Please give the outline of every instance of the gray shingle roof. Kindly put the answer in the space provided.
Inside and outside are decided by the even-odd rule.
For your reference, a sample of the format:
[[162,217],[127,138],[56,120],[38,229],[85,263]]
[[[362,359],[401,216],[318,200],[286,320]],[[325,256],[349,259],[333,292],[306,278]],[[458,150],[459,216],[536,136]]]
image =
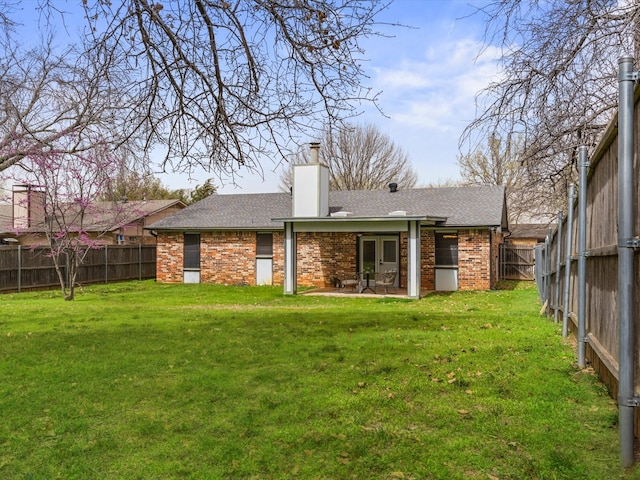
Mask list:
[[[408,215],[436,217],[446,217],[445,226],[502,226],[506,228],[506,213],[504,188],[499,186],[469,186],[463,187],[423,188],[400,190],[392,193],[387,190],[334,191],[329,193],[329,207],[331,212],[340,211],[352,212],[350,217],[385,217],[394,211],[406,211]],[[283,222],[272,219],[292,217],[291,196],[287,193],[265,193],[261,194],[215,194],[147,227],[156,230],[205,230],[228,229],[283,229]]]
[[549,228],[555,229],[556,223],[551,223],[549,224],[546,223],[542,224],[521,224],[513,225],[510,230],[511,232],[508,238],[515,239],[533,238],[540,241],[544,241],[547,235]]

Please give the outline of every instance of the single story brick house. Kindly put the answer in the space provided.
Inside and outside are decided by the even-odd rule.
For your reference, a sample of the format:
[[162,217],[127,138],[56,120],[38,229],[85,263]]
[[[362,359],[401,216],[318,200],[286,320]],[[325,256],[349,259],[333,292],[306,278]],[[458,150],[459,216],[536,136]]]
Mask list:
[[409,298],[419,298],[422,290],[468,290],[492,288],[497,280],[498,247],[508,228],[504,187],[480,186],[402,189],[391,183],[389,190],[361,191],[328,191],[328,167],[317,163],[294,166],[292,193],[236,194],[215,194],[147,227],[157,234],[157,281],[167,283],[282,284],[286,294],[295,294],[298,286],[330,287],[342,275],[359,272],[375,272],[392,269],[396,271],[396,286],[405,289]]

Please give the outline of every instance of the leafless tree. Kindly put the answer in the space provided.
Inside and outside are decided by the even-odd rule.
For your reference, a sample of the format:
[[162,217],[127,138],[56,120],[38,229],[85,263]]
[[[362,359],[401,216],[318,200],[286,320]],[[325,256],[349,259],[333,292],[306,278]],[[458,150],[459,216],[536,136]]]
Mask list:
[[509,138],[505,141],[493,135],[488,139],[486,147],[469,154],[461,156],[458,161],[462,178],[467,184],[478,185],[502,185],[506,187],[516,186],[518,176],[519,156],[518,137],[514,140]]
[[[548,198],[538,190],[538,183],[529,178],[527,170],[522,168],[520,157],[522,150],[522,136],[517,134],[505,139],[500,138],[494,135],[490,137],[484,147],[480,147],[472,153],[460,156],[458,162],[463,185],[500,185],[505,187],[510,223],[546,221],[550,215]],[[554,210],[552,215],[558,212]]]
[[[43,39],[41,48],[24,53],[10,27],[0,42],[0,96],[2,100],[0,134],[0,169],[7,168],[37,150],[45,148],[65,131],[79,132],[86,126],[109,133],[113,148],[138,149],[138,158],[161,152],[166,170],[189,171],[197,166],[232,178],[240,167],[258,171],[265,156],[284,158],[295,149],[295,140],[309,137],[310,130],[328,123],[337,124],[357,113],[362,101],[375,101],[377,95],[364,85],[362,38],[375,34],[375,15],[387,6],[386,0],[244,0],[222,1],[200,0],[124,0],[118,3],[105,0],[82,0],[85,33],[64,51],[49,46],[58,44]],[[42,20],[47,26],[79,13],[52,0],[37,0]],[[0,0],[0,23],[12,27],[12,2]],[[72,92],[66,97],[59,97],[59,92]]]
[[[7,36],[0,39],[0,171],[5,170],[27,158],[57,152],[64,146],[70,155],[79,155],[93,147],[88,138],[108,135],[112,151],[133,146],[133,141],[127,141],[120,111],[131,108],[133,98],[117,79],[109,80],[106,74],[107,60],[71,47],[56,52],[53,46],[55,42],[52,34],[42,38],[41,45],[28,50],[22,48],[18,39],[5,32]],[[71,132],[78,142],[69,145],[68,139]]]
[[640,5],[637,1],[615,2],[592,0],[569,2],[524,2],[508,0],[493,0],[477,10],[486,20],[486,46],[502,46],[502,75],[478,96],[479,115],[465,130],[460,143],[471,151],[484,139],[493,135],[504,138],[515,133],[521,134],[523,139],[520,161],[533,191],[543,192],[552,206],[566,201],[566,187],[576,177],[577,148],[581,145],[594,146],[614,113],[617,105],[617,59],[623,52],[633,52],[638,40],[638,24]]
[[363,84],[361,38],[373,34],[374,17],[386,4],[381,0],[302,0],[296,1],[264,0],[245,1],[169,0],[162,2],[130,0],[121,3],[102,0],[88,0],[85,14],[92,20],[93,44],[100,53],[121,61],[114,63],[117,76],[129,71],[135,71],[129,82],[140,104],[129,111],[127,122],[137,131],[143,132],[149,149],[154,144],[165,151],[165,166],[182,171],[198,166],[232,176],[239,167],[259,170],[262,155],[288,155],[292,139],[308,137],[308,128],[325,122],[338,123],[356,113],[355,103],[376,97]]
[[[390,182],[396,183],[402,188],[413,188],[417,181],[417,174],[411,166],[407,154],[391,140],[389,136],[383,133],[375,125],[355,126],[351,125],[340,129],[325,129],[319,155],[320,162],[328,166],[330,179],[330,190],[369,190],[386,188]],[[292,184],[292,172],[291,166],[281,174],[280,189],[288,192]],[[310,160],[308,148],[300,148],[292,163],[308,163]]]

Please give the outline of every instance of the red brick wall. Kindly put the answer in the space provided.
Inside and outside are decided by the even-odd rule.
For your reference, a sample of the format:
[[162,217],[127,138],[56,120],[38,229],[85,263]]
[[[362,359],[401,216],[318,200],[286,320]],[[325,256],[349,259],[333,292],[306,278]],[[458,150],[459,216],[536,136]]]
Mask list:
[[220,231],[216,232],[201,232],[201,283],[236,284],[242,283],[255,284],[256,240],[256,232],[250,231]]
[[[358,271],[356,254],[358,237],[356,233],[318,232],[297,233],[297,280],[299,286],[331,286],[331,278],[342,272],[351,273]],[[243,282],[255,284],[255,260],[256,232],[252,231],[201,232],[201,282],[206,283],[233,284]],[[459,230],[458,235],[459,275],[459,290],[488,289],[492,287],[490,269],[497,268],[497,245],[501,240],[501,234],[490,234],[489,230]],[[157,244],[157,281],[167,283],[183,282],[183,234],[159,232]],[[422,258],[421,287],[428,290],[435,290],[435,236],[432,230],[423,230],[421,235],[421,254]],[[284,280],[284,232],[273,232],[273,285],[282,285]],[[406,287],[407,262],[407,235],[403,232],[400,236],[400,287]],[[494,257],[490,268],[490,256],[491,249]],[[493,250],[489,246],[490,240],[494,243]],[[497,278],[494,271],[493,281]]]
[[[256,231],[219,231],[217,232],[204,232],[200,233],[201,257],[201,283],[233,284],[244,282],[255,285],[256,245]],[[157,281],[165,283],[181,283],[183,279],[183,233],[175,233],[159,232],[157,242]],[[282,284],[284,276],[284,244],[282,232],[273,232],[273,284]]]
[[157,260],[156,277],[157,281],[164,283],[181,283],[183,280],[183,233],[158,232],[157,241]]
[[421,256],[422,260],[421,279],[421,289],[426,290],[435,290],[435,235],[433,231],[429,230],[422,230],[421,235]]
[[[421,232],[420,246],[421,254],[421,277],[420,281],[422,290],[435,290],[435,236],[433,231],[423,229]],[[400,234],[400,270],[401,274],[399,287],[406,288],[406,284],[408,265],[408,242],[406,232]]]
[[491,288],[490,265],[490,234],[488,229],[486,230],[460,230],[458,233],[458,260],[459,290],[485,290]]
[[[459,242],[459,290],[490,289],[489,274],[489,231],[458,230]],[[431,230],[422,230],[420,243],[422,264],[421,273],[421,290],[435,290],[435,233]],[[407,256],[407,235],[403,232],[400,237],[401,281],[401,286],[406,288]],[[494,249],[494,256],[497,255],[497,245]]]
[[278,231],[273,232],[273,285],[284,285],[284,232]]
[[302,232],[297,234],[297,278],[299,286],[331,286],[331,277],[338,275],[342,272],[353,273],[357,271],[356,247],[357,243],[357,233],[321,232]]

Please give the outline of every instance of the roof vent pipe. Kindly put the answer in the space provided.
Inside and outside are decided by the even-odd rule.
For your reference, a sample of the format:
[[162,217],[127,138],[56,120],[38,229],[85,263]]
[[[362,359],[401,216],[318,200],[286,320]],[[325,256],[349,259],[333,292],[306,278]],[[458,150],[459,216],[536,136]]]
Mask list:
[[390,193],[394,193],[397,192],[398,187],[397,183],[390,183],[389,185]]
[[311,142],[310,145],[310,163],[313,164],[318,164],[319,162],[319,154],[320,142]]

